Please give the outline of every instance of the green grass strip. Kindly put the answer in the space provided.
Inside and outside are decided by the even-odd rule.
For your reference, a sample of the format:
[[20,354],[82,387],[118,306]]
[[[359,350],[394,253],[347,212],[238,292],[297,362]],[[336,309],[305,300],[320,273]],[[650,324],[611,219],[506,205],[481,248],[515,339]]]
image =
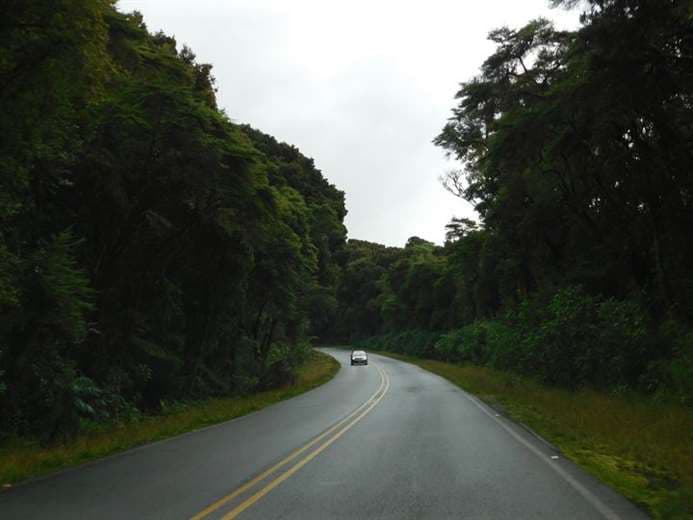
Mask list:
[[7,486],[28,478],[71,467],[151,442],[168,438],[206,426],[226,421],[252,412],[310,390],[329,381],[339,370],[339,363],[328,355],[313,350],[307,362],[298,369],[295,383],[278,389],[240,397],[218,398],[180,405],[166,415],[146,416],[140,420],[123,424],[113,424],[101,427],[97,430],[85,432],[69,443],[43,448],[37,440],[9,439],[0,444],[0,484]]
[[636,395],[617,395],[589,390],[574,392],[543,385],[529,378],[484,367],[453,364],[385,352],[378,353],[413,364],[443,377],[514,419],[526,425],[559,448],[567,457],[650,513],[654,518],[672,520],[693,518],[693,409]]

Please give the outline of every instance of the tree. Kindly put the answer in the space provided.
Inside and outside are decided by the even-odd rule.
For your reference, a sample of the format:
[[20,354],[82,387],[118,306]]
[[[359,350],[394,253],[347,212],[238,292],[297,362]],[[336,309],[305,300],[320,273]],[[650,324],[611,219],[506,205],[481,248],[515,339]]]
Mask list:
[[134,409],[156,411],[163,401],[246,392],[286,383],[308,351],[310,319],[325,332],[330,315],[317,319],[323,303],[336,309],[335,290],[340,271],[335,259],[344,243],[344,197],[299,150],[249,127],[236,125],[217,107],[211,65],[198,63],[193,51],[163,33],[150,34],[139,13],[121,14],[109,0],[64,1],[45,6],[15,2],[0,24],[4,44],[0,54],[0,92],[4,109],[0,118],[0,360],[4,391],[0,395],[0,434],[41,434],[54,439],[77,432],[82,415],[102,419]]

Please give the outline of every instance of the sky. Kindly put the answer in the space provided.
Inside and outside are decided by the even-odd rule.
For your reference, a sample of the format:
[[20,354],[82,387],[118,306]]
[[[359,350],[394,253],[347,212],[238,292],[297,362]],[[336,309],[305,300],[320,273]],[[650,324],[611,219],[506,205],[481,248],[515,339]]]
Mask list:
[[438,179],[448,170],[459,167],[431,142],[449,118],[459,84],[476,76],[485,58],[493,52],[493,45],[485,39],[490,30],[503,26],[518,27],[539,16],[552,19],[558,28],[577,28],[579,12],[548,8],[548,0],[396,0],[194,0],[119,0],[118,7],[123,12],[141,11],[150,32],[161,30],[176,38],[179,48],[187,43],[201,63],[212,63],[218,89],[218,103],[234,122],[245,123],[299,148],[304,155],[312,157],[324,176],[346,194],[348,237],[402,247],[411,235],[438,243],[444,242],[445,226],[453,216],[475,218],[473,207],[444,190]]

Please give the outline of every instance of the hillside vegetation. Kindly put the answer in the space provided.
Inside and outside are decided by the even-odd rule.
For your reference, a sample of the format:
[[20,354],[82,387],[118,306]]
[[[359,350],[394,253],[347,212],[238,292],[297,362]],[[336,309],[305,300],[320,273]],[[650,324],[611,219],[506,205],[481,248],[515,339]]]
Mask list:
[[400,352],[517,371],[566,388],[592,387],[666,394],[684,405],[693,405],[693,116],[693,15],[687,3],[666,1],[639,2],[613,0],[588,2],[579,31],[558,31],[546,20],[536,20],[519,29],[502,28],[490,33],[497,50],[486,59],[478,76],[461,84],[452,115],[434,141],[463,166],[442,179],[448,190],[474,204],[480,220],[452,219],[444,247],[413,236],[403,249],[354,240],[340,254],[343,276],[338,287],[339,319],[333,330],[340,339],[356,340],[389,334],[393,340],[379,342]]
[[485,60],[479,75],[461,84],[451,116],[434,142],[461,166],[442,177],[446,189],[475,206],[479,219],[453,218],[447,228],[447,241],[441,246],[413,236],[402,249],[353,239],[338,255],[343,274],[337,288],[339,310],[333,340],[394,353],[452,380],[545,435],[573,459],[660,518],[690,518],[693,513],[693,477],[690,448],[693,443],[693,79],[693,12],[689,2],[609,0],[578,2],[556,0],[555,4],[584,9],[579,30],[562,32],[542,18],[517,29],[503,27],[489,34],[496,50]]
[[163,33],[149,33],[139,13],[123,14],[108,0],[59,0],[51,3],[13,2],[2,9],[0,61],[0,415],[0,436],[37,436],[49,442],[72,437],[86,420],[99,422],[135,418],[143,412],[156,413],[165,402],[254,392],[279,387],[295,378],[295,368],[308,356],[308,325],[323,323],[334,304],[335,254],[344,244],[344,197],[300,151],[252,128],[235,124],[217,107],[211,66],[197,61],[194,52]]
[[[553,0],[557,6],[585,9],[579,30],[563,32],[542,18],[519,28],[499,28],[489,35],[496,47],[477,76],[461,83],[451,115],[433,141],[461,167],[444,175],[443,186],[475,207],[479,219],[452,218],[444,246],[414,236],[401,248],[346,238],[344,196],[299,149],[247,125],[238,125],[217,105],[211,65],[199,62],[193,51],[166,34],[149,32],[140,14],[119,13],[111,0],[55,0],[49,3],[10,1],[0,11],[0,437],[5,455],[18,445],[37,455],[36,468],[51,467],[35,444],[53,445],[100,428],[142,419],[143,441],[158,436],[155,415],[210,399],[283,391],[301,375],[297,368],[309,357],[311,339],[357,343],[438,361],[474,365],[496,382],[511,374],[533,387],[530,400],[549,387],[554,410],[575,397],[612,394],[643,404],[641,417],[657,422],[670,409],[678,419],[653,425],[652,432],[670,431],[668,424],[688,424],[693,400],[693,11],[689,3],[670,0]],[[664,485],[686,486],[680,510],[692,512],[690,465],[669,464]],[[433,364],[458,381],[474,372]],[[671,446],[686,445],[677,432]]]

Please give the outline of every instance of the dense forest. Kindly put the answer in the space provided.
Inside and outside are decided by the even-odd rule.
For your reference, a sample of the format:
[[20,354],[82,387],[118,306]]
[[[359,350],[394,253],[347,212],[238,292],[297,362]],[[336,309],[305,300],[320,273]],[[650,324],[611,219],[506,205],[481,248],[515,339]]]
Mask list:
[[0,435],[31,435],[54,441],[75,434],[82,419],[118,420],[159,409],[164,401],[252,392],[286,383],[309,351],[310,323],[319,332],[336,310],[337,254],[346,237],[344,197],[298,149],[250,127],[235,124],[217,107],[211,65],[199,63],[191,50],[162,33],[149,33],[140,15],[119,13],[110,0],[57,0],[53,2],[5,2],[0,23],[0,257]]
[[444,247],[413,237],[404,248],[391,248],[351,239],[339,258],[344,274],[338,289],[340,319],[335,329],[340,335],[370,346],[453,361],[471,362],[534,375],[547,382],[571,388],[586,386],[665,393],[693,405],[693,88],[693,11],[689,3],[672,1],[595,0],[585,3],[579,31],[560,31],[541,18],[519,29],[501,28],[489,34],[496,47],[476,77],[461,84],[451,116],[434,142],[463,166],[443,177],[446,188],[474,205],[480,220],[452,219]]
[[[76,433],[84,419],[110,422],[156,412],[168,401],[248,393],[285,384],[316,342],[348,342],[451,361],[475,363],[528,374],[554,385],[657,392],[693,405],[693,11],[686,1],[593,0],[579,4],[585,10],[579,31],[560,31],[541,18],[519,29],[501,28],[490,33],[496,48],[476,77],[461,84],[450,118],[434,142],[462,166],[443,177],[445,188],[473,204],[480,219],[452,219],[443,246],[413,236],[402,249],[346,238],[344,194],[327,181],[312,160],[293,147],[246,125],[236,124],[217,106],[212,68],[164,33],[149,33],[139,13],[121,14],[110,0],[57,0],[46,4],[16,1],[3,4],[0,26],[0,426],[0,436],[21,435],[59,441]],[[555,4],[572,8],[577,2],[556,0]]]

